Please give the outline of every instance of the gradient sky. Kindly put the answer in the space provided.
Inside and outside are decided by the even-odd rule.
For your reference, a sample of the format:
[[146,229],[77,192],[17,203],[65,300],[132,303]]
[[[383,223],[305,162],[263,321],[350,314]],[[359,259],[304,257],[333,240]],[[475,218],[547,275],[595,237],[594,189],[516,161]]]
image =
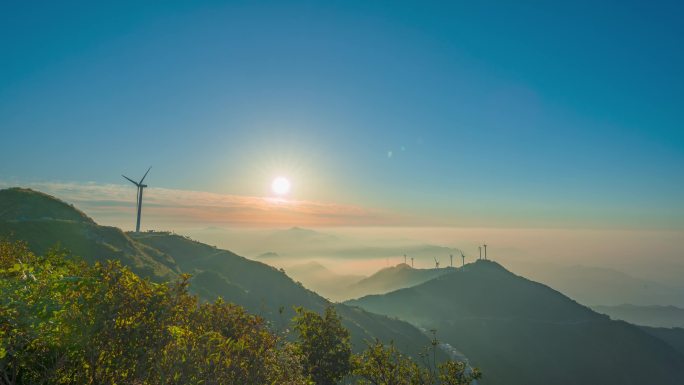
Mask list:
[[308,2],[125,2],[3,2],[0,6],[0,181],[5,185],[53,182],[108,186],[125,183],[120,173],[139,178],[150,164],[149,185],[167,189],[249,197],[267,196],[272,178],[284,174],[293,181],[292,199],[391,213],[387,218],[403,217],[401,223],[465,226],[586,227],[684,229],[684,31],[682,2],[535,2],[535,6],[513,2],[397,2],[344,1]]

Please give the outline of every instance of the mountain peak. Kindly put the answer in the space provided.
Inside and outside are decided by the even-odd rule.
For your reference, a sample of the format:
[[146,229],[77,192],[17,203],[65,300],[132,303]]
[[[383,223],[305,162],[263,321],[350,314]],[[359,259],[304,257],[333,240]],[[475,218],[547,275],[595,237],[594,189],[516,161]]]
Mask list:
[[483,272],[504,272],[509,274],[513,274],[497,262],[490,260],[481,259],[476,261],[465,266],[466,270],[472,271]]
[[391,272],[395,272],[407,269],[411,269],[413,268],[409,265],[405,263],[398,263],[400,264],[384,267],[374,273],[373,275],[379,275],[386,274]]
[[282,230],[278,230],[271,233],[267,240],[267,241],[272,247],[277,246],[287,245],[293,242],[297,243],[306,242],[322,243],[336,240],[335,236],[320,232],[311,229],[295,226]]
[[273,233],[275,235],[298,236],[315,237],[326,236],[330,236],[319,232],[315,230],[301,227],[297,226],[294,226],[289,228],[281,230],[278,230]]
[[41,192],[26,188],[15,187],[1,190],[0,191],[0,220],[5,221],[15,221],[60,220],[94,224],[95,222],[84,213],[73,206],[51,195]]
[[256,259],[278,258],[280,257],[278,253],[270,251],[269,252],[265,252],[256,256]]
[[319,234],[315,231],[310,229],[303,228],[298,226],[294,226],[284,231],[300,233],[313,234]]

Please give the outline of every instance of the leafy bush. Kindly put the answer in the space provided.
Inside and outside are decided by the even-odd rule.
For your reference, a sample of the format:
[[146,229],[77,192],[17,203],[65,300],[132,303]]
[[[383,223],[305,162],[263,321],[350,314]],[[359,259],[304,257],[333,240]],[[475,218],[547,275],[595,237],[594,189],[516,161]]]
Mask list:
[[295,329],[300,335],[295,345],[304,358],[304,368],[307,373],[317,385],[335,385],[351,371],[351,348],[349,332],[341,324],[341,320],[331,305],[325,309],[323,316],[311,311],[296,307],[297,316],[293,319]]
[[117,262],[89,266],[68,261],[58,251],[51,251],[44,257],[36,257],[22,243],[0,243],[0,384],[113,384],[117,383],[140,384],[306,384],[300,357],[290,345],[280,341],[267,328],[262,319],[248,314],[240,307],[221,302],[199,304],[194,296],[187,294],[188,275],[173,284],[156,284],[140,278]]
[[464,364],[449,361],[440,366],[439,376],[399,354],[393,346],[386,347],[377,342],[360,355],[352,356],[348,331],[341,326],[340,319],[331,306],[322,315],[299,308],[293,324],[299,336],[293,343],[271,332],[262,318],[248,314],[242,307],[223,302],[199,303],[197,297],[188,294],[189,276],[183,275],[178,282],[159,284],[141,278],[118,262],[90,265],[65,258],[65,252],[51,249],[45,256],[35,256],[24,243],[0,242],[0,385],[36,384],[232,384],[333,385],[346,377],[359,384],[468,384],[477,372],[468,374]]
[[[448,385],[468,385],[474,380],[478,379],[482,376],[477,369],[470,370],[465,363],[456,361],[446,361],[440,364],[426,361],[424,365],[419,365],[413,360],[401,354],[393,344],[386,346],[376,340],[362,353],[353,357],[353,374],[360,379],[356,382],[360,385],[431,385],[435,384]],[[430,351],[421,354],[424,358],[429,356]],[[436,349],[435,344],[429,349]]]

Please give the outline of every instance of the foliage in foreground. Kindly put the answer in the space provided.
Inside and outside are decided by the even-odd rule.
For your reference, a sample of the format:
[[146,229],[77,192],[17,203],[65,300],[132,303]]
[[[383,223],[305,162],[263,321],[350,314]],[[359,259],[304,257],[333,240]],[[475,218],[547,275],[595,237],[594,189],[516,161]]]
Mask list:
[[448,361],[435,370],[430,370],[399,354],[393,346],[388,347],[376,342],[360,355],[351,355],[348,331],[341,326],[339,316],[329,307],[323,316],[300,308],[293,324],[299,338],[292,342],[272,332],[261,318],[246,313],[243,308],[219,300],[213,303],[201,303],[187,292],[188,276],[175,283],[157,284],[140,278],[118,262],[90,265],[69,261],[60,251],[52,251],[43,256],[36,256],[22,243],[0,242],[0,384],[297,384],[335,384],[346,378],[348,383],[397,385],[468,384],[480,373],[469,372],[464,364]]
[[332,307],[326,307],[323,317],[316,313],[300,308],[296,309],[297,315],[294,319],[295,330],[299,333],[299,338],[296,344],[297,349],[304,358],[304,370],[311,375],[311,379],[318,385],[335,385],[351,371],[351,349],[349,332],[341,325],[341,321]]
[[[468,369],[464,362],[448,361],[438,364],[428,362],[424,365],[420,365],[400,353],[392,344],[386,346],[377,341],[362,353],[353,357],[353,373],[360,378],[358,384],[417,385],[439,384],[444,385],[466,385],[482,376],[477,369]],[[436,345],[431,348],[434,349]]]

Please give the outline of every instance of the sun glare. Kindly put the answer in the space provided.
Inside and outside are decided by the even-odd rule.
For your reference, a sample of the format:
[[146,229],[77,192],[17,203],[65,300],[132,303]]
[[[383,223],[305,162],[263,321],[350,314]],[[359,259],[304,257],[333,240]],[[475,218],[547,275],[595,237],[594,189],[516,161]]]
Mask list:
[[290,191],[291,185],[290,181],[287,178],[283,177],[278,177],[273,180],[271,187],[274,194],[281,196],[285,195]]

